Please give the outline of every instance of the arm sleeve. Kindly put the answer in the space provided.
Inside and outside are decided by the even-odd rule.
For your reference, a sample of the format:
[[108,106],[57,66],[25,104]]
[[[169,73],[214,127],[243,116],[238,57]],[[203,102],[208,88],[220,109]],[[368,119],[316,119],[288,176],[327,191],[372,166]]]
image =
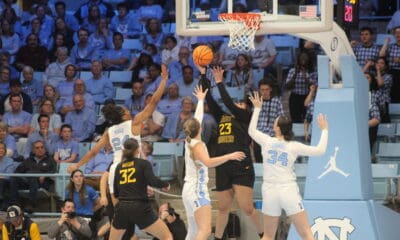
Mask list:
[[211,115],[214,116],[215,119],[218,123],[219,121],[219,120],[224,113],[221,108],[217,103],[213,97],[212,96],[210,91],[208,91],[206,95],[206,99]]
[[41,240],[41,237],[39,228],[37,224],[33,222],[31,225],[30,230],[30,234],[31,240]]
[[50,225],[47,230],[48,232],[48,237],[52,239],[57,237],[60,233],[61,226],[59,225],[58,224],[58,219],[54,221],[50,224]]
[[199,100],[197,104],[196,110],[195,111],[194,118],[198,120],[200,123],[201,126],[203,118],[204,112],[204,102],[203,100]]
[[149,161],[145,160],[143,160],[144,170],[144,175],[147,182],[149,186],[160,188],[167,187],[169,184],[166,182],[161,180],[155,176],[153,172],[152,167]]
[[92,233],[89,225],[87,221],[79,217],[78,220],[81,225],[79,229],[76,230],[80,233],[80,234],[85,236],[87,237],[91,237]]
[[250,137],[259,144],[264,144],[270,140],[271,138],[269,135],[265,134],[258,130],[257,129],[257,124],[259,116],[259,114],[261,110],[261,108],[254,108],[254,109],[249,126],[248,132]]
[[316,156],[324,154],[326,150],[328,141],[328,130],[322,130],[321,135],[319,142],[317,146],[311,146],[300,143],[296,146],[298,148],[296,152],[298,152],[299,155],[306,156]]
[[229,95],[223,83],[218,83],[217,86],[219,90],[222,100],[225,105],[233,115],[241,121],[247,123],[251,122],[250,121],[250,115],[247,111],[236,106]]

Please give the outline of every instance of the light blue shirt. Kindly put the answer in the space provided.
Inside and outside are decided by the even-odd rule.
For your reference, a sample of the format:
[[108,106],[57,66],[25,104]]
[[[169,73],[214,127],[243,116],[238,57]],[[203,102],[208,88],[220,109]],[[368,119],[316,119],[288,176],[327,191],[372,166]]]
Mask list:
[[178,133],[177,131],[177,127],[179,123],[180,119],[180,111],[176,112],[175,112],[168,117],[167,121],[164,128],[161,136],[166,139],[185,139],[185,133],[183,128],[182,126],[182,130]]
[[74,154],[79,154],[79,147],[78,142],[74,141],[76,140],[71,140],[67,142],[66,142],[62,139],[59,138],[55,144],[54,147],[54,152],[59,154],[59,159],[62,161],[67,159],[71,157],[73,153]]
[[37,130],[29,135],[27,141],[25,145],[24,152],[24,158],[28,158],[30,156],[32,148],[33,143],[39,140],[43,141],[45,144],[46,152],[49,153],[50,156],[53,156],[54,150],[54,145],[59,138],[59,136],[50,131],[49,130],[48,137],[46,140]]
[[30,96],[33,102],[34,101],[40,99],[43,97],[43,87],[42,82],[34,78],[29,82],[25,80],[23,80],[22,84],[22,88],[23,92]]
[[[22,110],[18,113],[6,112],[3,117],[3,122],[7,124],[9,127],[22,126],[26,125],[30,125],[32,115],[29,113]],[[13,137],[14,135],[15,140],[18,141],[20,137],[24,137],[18,134],[12,134]]]
[[180,112],[182,108],[182,100],[180,97],[174,100],[166,99],[162,99],[157,105],[157,111],[161,112],[167,119],[172,115],[176,113],[176,112]]
[[133,16],[133,15],[129,13],[123,18],[118,17],[120,16],[114,16],[111,20],[110,26],[109,26],[112,32],[118,32],[122,34],[126,37],[127,36],[133,36],[138,35],[142,33],[142,26],[137,17]]
[[56,88],[58,93],[59,93],[60,97],[69,97],[73,96],[74,90],[74,81],[68,81],[64,80],[59,82]]
[[131,96],[125,100],[124,105],[128,110],[130,110],[132,116],[134,116],[141,111],[144,107],[144,96],[143,96],[138,99],[133,100]]
[[72,49],[70,54],[71,62],[72,63],[76,65],[85,70],[89,70],[91,68],[91,64],[92,60],[96,57],[96,50],[88,41],[88,44],[84,47],[77,47],[79,46],[78,44],[74,45]]
[[6,36],[2,35],[1,37],[2,43],[3,48],[1,49],[8,51],[11,55],[15,55],[18,51],[20,47],[20,40],[19,36],[15,33],[11,36]]
[[[56,103],[56,112],[59,112],[63,106],[73,106],[73,95],[66,97],[60,97]],[[83,96],[84,96],[85,102],[85,106],[93,110],[95,109],[95,103],[92,95],[91,94],[86,92]]]
[[116,60],[121,58],[125,58],[128,60],[125,64],[119,65],[113,65],[108,67],[107,69],[110,70],[123,70],[127,68],[130,62],[130,56],[131,54],[129,49],[122,49],[122,48],[118,50],[114,49],[112,49],[106,50],[104,54],[102,59],[112,60]]
[[104,76],[102,76],[98,79],[94,79],[93,77],[85,81],[86,89],[86,91],[92,95],[94,100],[96,104],[104,104],[105,100],[114,98],[114,88],[112,83],[110,79]]
[[85,170],[85,174],[89,174],[95,171],[100,172],[105,172],[108,168],[111,162],[113,162],[114,156],[113,152],[112,151],[108,153],[105,152],[104,147],[97,155],[86,164]]
[[80,142],[85,140],[92,136],[95,130],[96,123],[96,119],[97,115],[92,109],[86,107],[80,111],[75,110],[68,113],[67,114],[65,118],[65,123],[71,125],[73,130],[73,138]]
[[[75,205],[75,212],[76,212],[78,216],[92,216],[93,214],[93,208],[94,204],[98,198],[99,196],[98,194],[91,186],[85,185],[86,191],[85,199],[85,203],[86,204],[82,205],[80,199],[80,194],[74,189],[72,198]],[[69,194],[66,190],[64,198],[69,198]]]
[[[4,156],[0,161],[0,173],[14,173],[16,166],[14,163],[13,159],[12,159],[8,157]],[[6,177],[7,179],[10,177]],[[0,194],[2,194],[1,192]]]

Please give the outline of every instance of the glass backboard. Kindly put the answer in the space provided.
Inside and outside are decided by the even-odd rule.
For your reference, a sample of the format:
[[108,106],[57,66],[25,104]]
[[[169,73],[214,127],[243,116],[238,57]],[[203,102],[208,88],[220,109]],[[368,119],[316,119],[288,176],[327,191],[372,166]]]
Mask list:
[[218,20],[219,13],[246,12],[252,12],[261,14],[262,22],[260,29],[256,34],[272,34],[291,33],[328,31],[332,28],[333,12],[333,4],[332,0],[255,0],[248,1],[242,0],[225,0],[221,1],[205,0],[181,0],[176,2],[176,19],[177,33],[182,36],[229,35],[228,28]]

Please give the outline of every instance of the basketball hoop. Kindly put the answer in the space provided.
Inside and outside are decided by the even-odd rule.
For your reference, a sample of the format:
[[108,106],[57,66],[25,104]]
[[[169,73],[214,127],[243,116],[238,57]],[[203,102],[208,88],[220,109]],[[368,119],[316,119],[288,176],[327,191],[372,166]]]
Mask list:
[[256,13],[223,13],[219,15],[219,20],[224,23],[229,27],[230,36],[230,40],[228,46],[234,49],[238,49],[240,51],[248,51],[254,49],[254,39],[256,31],[260,28],[261,19],[261,15]]

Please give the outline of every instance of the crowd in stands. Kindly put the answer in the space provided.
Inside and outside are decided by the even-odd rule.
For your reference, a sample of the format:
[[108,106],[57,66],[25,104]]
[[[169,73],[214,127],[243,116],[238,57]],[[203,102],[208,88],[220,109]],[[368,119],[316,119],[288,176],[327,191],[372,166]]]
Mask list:
[[[106,104],[120,104],[126,107],[133,116],[142,110],[148,103],[161,81],[161,64],[167,64],[170,75],[164,96],[151,117],[144,122],[141,132],[145,156],[151,162],[152,142],[158,141],[183,142],[185,138],[183,127],[185,120],[193,116],[196,99],[191,93],[198,82],[199,72],[192,60],[191,53],[197,45],[206,44],[213,48],[215,54],[211,66],[222,66],[225,70],[224,84],[229,88],[243,88],[241,96],[233,96],[241,101],[252,91],[259,91],[264,101],[257,126],[262,132],[273,135],[272,129],[275,118],[284,114],[281,98],[283,91],[290,91],[289,113],[293,121],[307,126],[311,123],[315,97],[318,86],[316,59],[317,46],[302,41],[295,61],[280,85],[276,80],[275,60],[279,52],[270,37],[261,35],[255,37],[255,49],[248,52],[240,52],[229,47],[223,36],[191,37],[182,37],[173,32],[164,32],[161,24],[175,22],[175,0],[155,0],[129,1],[118,3],[115,7],[101,0],[89,0],[81,5],[74,14],[66,12],[68,1],[61,1],[50,4],[46,1],[36,4],[30,13],[23,12],[14,0],[3,0],[0,5],[0,169],[0,173],[57,173],[59,164],[75,162],[81,157],[80,144],[98,140],[107,125],[101,115],[101,107]],[[395,41],[386,40],[383,46],[375,45],[373,29],[366,27],[361,28],[359,39],[351,42],[358,63],[365,73],[370,86],[370,138],[373,145],[379,123],[390,122],[389,103],[400,103],[400,15],[397,11],[388,25],[389,30],[393,33]],[[72,209],[78,213],[82,207],[90,211],[79,213],[83,216],[93,216],[93,205],[98,205],[99,198],[91,186],[82,183],[83,171],[77,171],[78,177],[72,176],[61,211],[62,215],[57,226],[52,226],[49,235],[54,236],[68,228],[79,229],[79,234],[88,235],[83,221],[67,216]],[[19,202],[18,189],[29,189],[29,207],[35,207],[38,188],[50,189],[52,179],[45,177],[26,178],[20,177],[0,177],[0,208],[5,211],[11,202]],[[112,160],[111,146],[106,146],[86,167],[84,174],[102,174]],[[211,146],[218,128],[216,121],[208,112],[206,103],[202,139]],[[132,94],[121,102],[115,102],[116,82],[124,82],[124,87],[132,88]],[[262,9],[256,1],[235,1],[234,11],[244,11]],[[224,12],[224,3],[220,7],[220,1],[197,0],[201,9],[220,8]],[[109,71],[131,71],[131,80],[110,79]],[[139,39],[142,48],[133,51],[124,47],[124,40]],[[85,199],[76,199],[81,191],[90,195],[90,204],[84,207]],[[254,161],[261,161],[260,147],[254,143]],[[218,89],[209,68],[206,75],[211,81],[212,89]],[[94,187],[98,186],[99,178],[86,179]],[[373,11],[373,6],[362,1],[367,12]],[[19,206],[14,206],[10,210],[21,216]],[[254,74],[255,70],[263,71],[261,77]],[[306,132],[306,142],[310,135]]]

